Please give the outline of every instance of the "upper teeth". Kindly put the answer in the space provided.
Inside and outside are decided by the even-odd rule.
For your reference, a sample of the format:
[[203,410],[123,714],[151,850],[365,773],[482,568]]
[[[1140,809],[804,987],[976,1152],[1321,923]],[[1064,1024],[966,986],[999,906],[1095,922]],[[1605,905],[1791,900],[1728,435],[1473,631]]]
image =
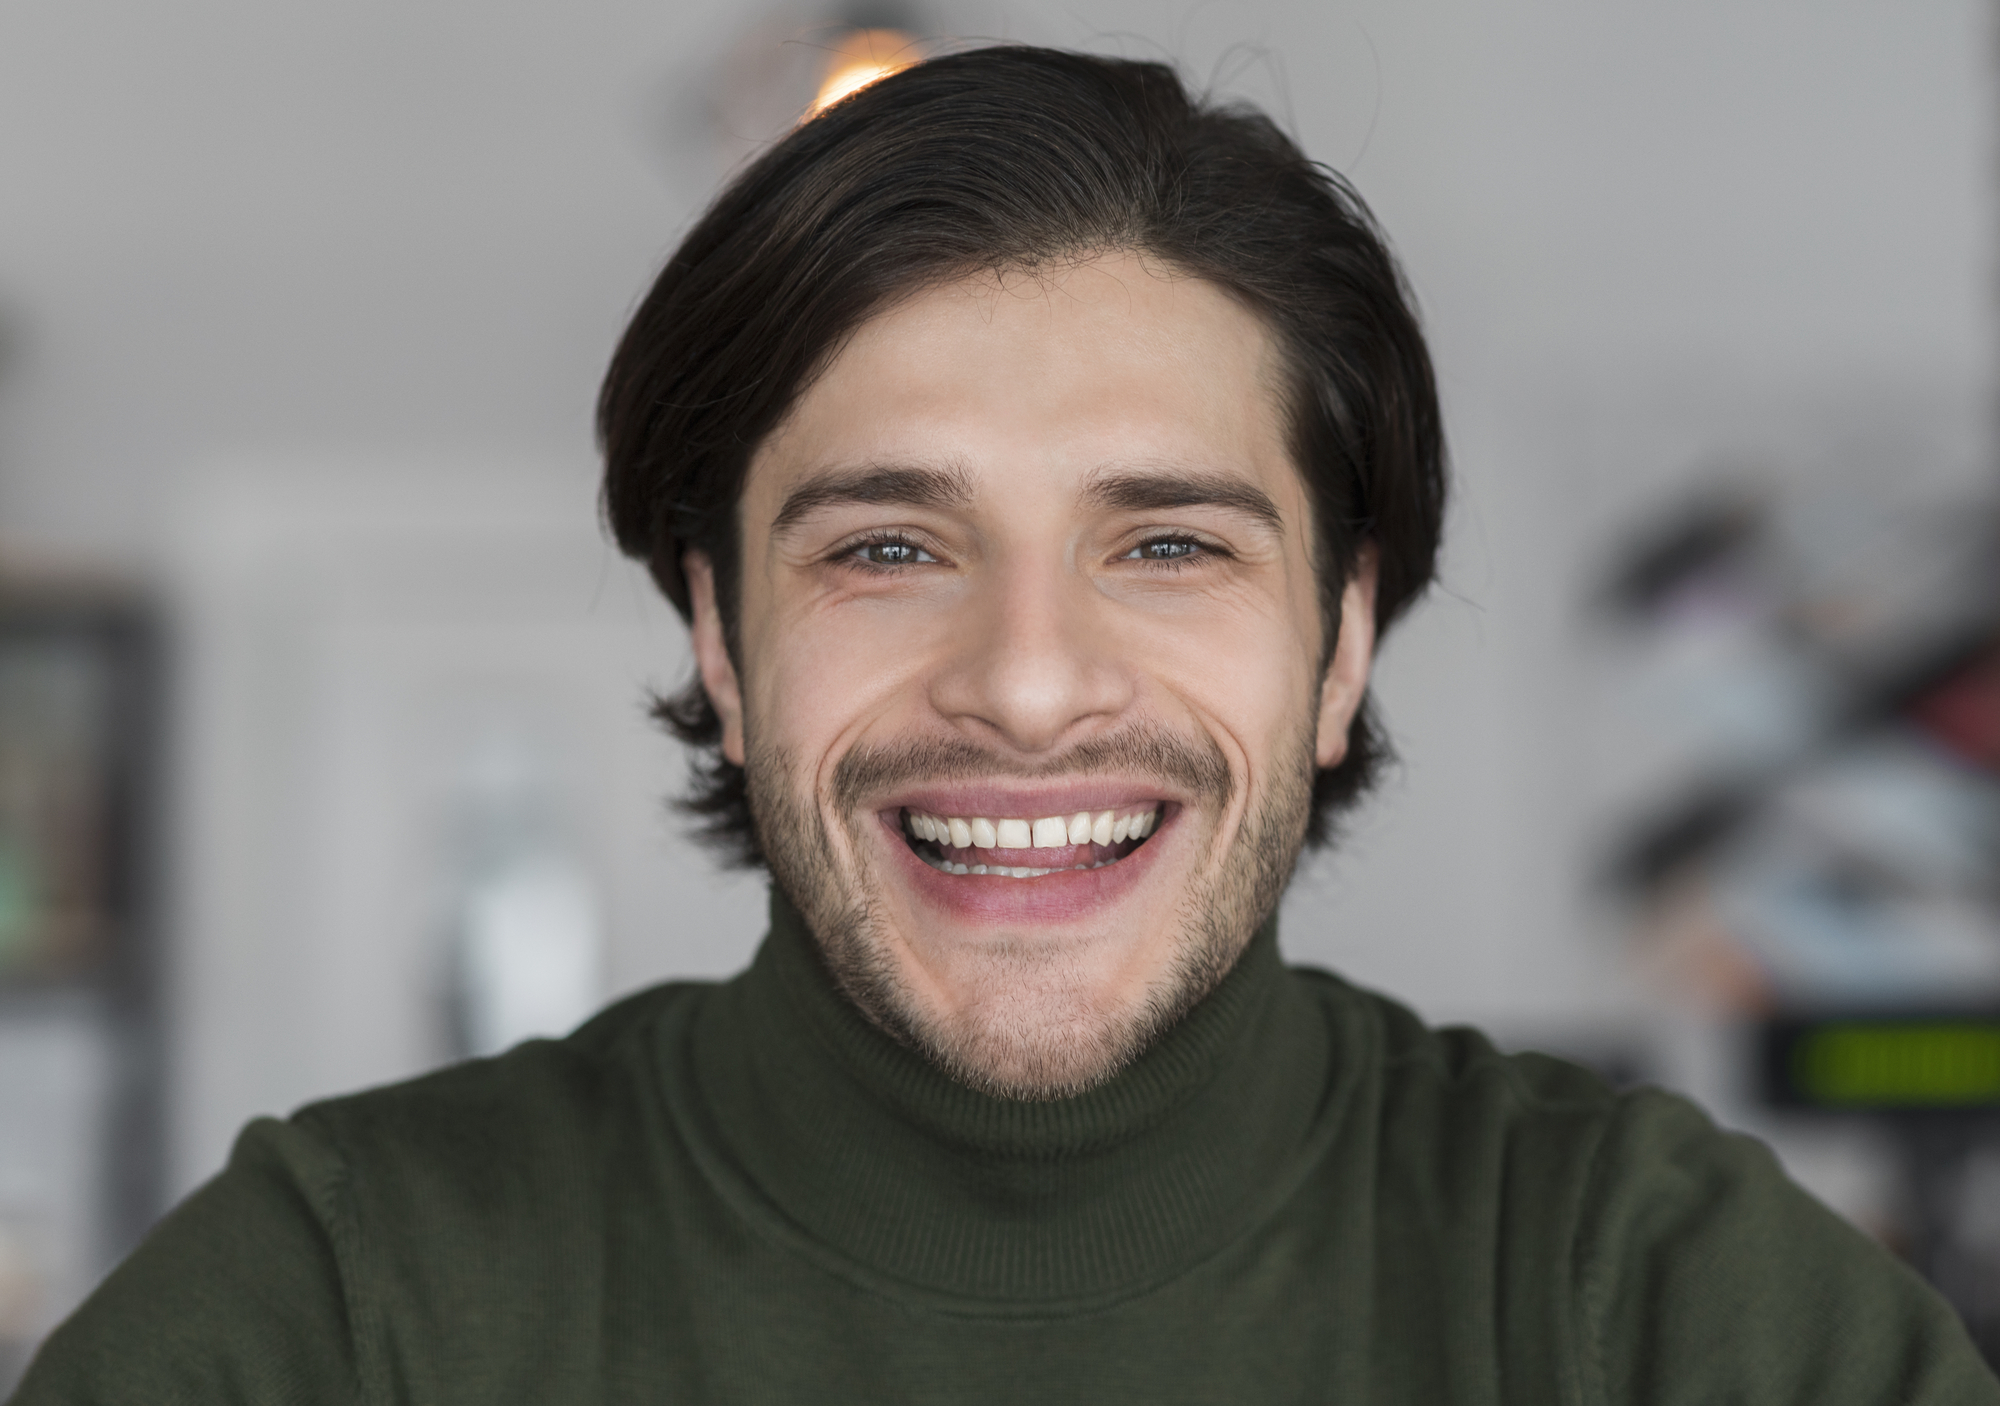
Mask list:
[[919,839],[959,847],[1016,849],[1049,848],[1088,843],[1106,845],[1148,836],[1157,825],[1158,809],[1154,807],[1120,812],[1108,810],[1034,819],[947,818],[910,810],[906,819],[912,833]]

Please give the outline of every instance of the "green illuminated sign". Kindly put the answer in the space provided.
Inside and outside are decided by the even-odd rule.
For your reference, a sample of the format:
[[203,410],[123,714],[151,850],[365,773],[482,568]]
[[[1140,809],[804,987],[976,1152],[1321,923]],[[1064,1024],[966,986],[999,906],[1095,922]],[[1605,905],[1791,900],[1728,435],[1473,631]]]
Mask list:
[[1791,1072],[1799,1090],[1812,1100],[1827,1105],[1943,1108],[2000,1103],[2000,1024],[1942,1021],[1897,1023],[1882,1022],[1827,1025],[1805,1032],[1791,1051]]

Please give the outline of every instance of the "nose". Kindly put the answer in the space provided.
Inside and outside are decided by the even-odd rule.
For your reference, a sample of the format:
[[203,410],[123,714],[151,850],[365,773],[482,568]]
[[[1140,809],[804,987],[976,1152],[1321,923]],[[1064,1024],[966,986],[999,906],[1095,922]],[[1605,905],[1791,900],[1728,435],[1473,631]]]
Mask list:
[[994,567],[978,585],[957,624],[958,642],[931,683],[931,703],[954,727],[988,745],[997,743],[1022,754],[1048,753],[1113,724],[1134,701],[1134,678],[1122,654],[1102,596],[1083,575],[1052,554],[1035,553],[1032,558]]

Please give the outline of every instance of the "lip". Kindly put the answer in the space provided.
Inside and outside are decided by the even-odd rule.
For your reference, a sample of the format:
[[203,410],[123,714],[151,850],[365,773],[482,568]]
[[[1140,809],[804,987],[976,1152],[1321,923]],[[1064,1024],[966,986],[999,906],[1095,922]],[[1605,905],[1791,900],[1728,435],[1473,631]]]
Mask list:
[[[892,852],[892,861],[921,902],[961,922],[981,926],[1052,927],[1097,917],[1143,882],[1165,849],[1179,836],[1177,822],[1183,806],[1166,804],[1158,830],[1117,862],[1094,869],[1067,868],[1034,878],[943,874],[915,853],[902,826],[900,807],[880,812],[883,838]],[[1066,850],[991,850],[995,863],[1010,859],[1022,867],[1054,867],[1035,863],[1035,856],[1058,856]],[[1096,795],[1142,793],[1097,788]],[[954,791],[934,793],[960,800],[967,793]],[[1100,804],[1097,810],[1147,801]],[[1074,810],[1088,809],[1088,802],[1077,800]],[[1071,794],[1079,797],[1089,794],[1079,788]],[[911,808],[926,808],[922,801],[911,804]]]

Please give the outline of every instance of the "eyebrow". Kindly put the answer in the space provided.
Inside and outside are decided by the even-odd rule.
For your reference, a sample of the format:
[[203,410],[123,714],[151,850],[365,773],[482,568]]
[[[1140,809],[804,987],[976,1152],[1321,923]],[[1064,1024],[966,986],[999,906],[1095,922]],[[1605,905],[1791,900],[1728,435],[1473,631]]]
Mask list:
[[1102,508],[1120,511],[1154,511],[1196,506],[1211,506],[1233,511],[1260,522],[1275,532],[1283,531],[1283,518],[1275,501],[1259,487],[1229,475],[1182,469],[1156,469],[1099,474],[1084,491],[1085,500]]
[[788,493],[770,528],[774,534],[787,531],[821,508],[851,504],[895,505],[937,508],[963,508],[971,505],[975,496],[971,481],[962,470],[898,465],[877,465],[854,469],[828,472],[809,479]]

